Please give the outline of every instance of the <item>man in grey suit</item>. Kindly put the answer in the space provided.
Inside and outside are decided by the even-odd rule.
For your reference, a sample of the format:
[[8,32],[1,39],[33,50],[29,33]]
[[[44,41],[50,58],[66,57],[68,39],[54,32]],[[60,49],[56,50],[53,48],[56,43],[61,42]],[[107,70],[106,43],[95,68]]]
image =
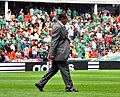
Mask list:
[[66,88],[65,87],[66,92],[78,92],[78,90],[75,90],[73,86],[72,80],[70,74],[68,65],[67,60],[69,56],[70,50],[70,42],[67,36],[68,33],[64,26],[67,22],[68,21],[68,17],[66,13],[64,12],[62,12],[58,17],[58,21],[54,24],[52,32],[52,38],[51,45],[49,51],[49,59],[52,60],[52,66],[49,70],[42,78],[39,82],[34,85],[40,90],[38,91],[43,91],[43,89],[45,85],[51,77],[53,77],[58,71],[59,69],[60,71],[65,84]]

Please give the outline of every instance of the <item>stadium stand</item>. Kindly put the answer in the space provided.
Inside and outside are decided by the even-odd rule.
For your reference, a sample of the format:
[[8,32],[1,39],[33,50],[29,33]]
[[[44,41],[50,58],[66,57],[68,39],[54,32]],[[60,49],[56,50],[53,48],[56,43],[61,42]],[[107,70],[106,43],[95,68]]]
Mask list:
[[[96,15],[91,7],[86,4],[88,8],[85,10],[78,10],[78,8],[84,8],[83,6],[79,7],[79,4],[64,4],[64,7],[62,4],[44,3],[32,3],[14,2],[10,2],[9,9],[6,15],[4,13],[3,7],[1,7],[0,26],[1,30],[0,31],[0,49],[2,49],[6,60],[4,61],[11,62],[18,62],[22,60],[29,60],[42,61],[47,60],[47,55],[50,44],[51,39],[52,27],[57,20],[57,15],[62,11],[66,11],[69,16],[69,20],[66,26],[67,31],[68,29],[71,48],[70,58],[79,58],[83,59],[96,58],[94,59],[99,58],[107,56],[106,58],[115,57],[119,57],[118,54],[120,51],[120,19],[119,12],[117,12],[113,13],[112,10],[105,10],[111,7],[112,9],[112,5],[106,5],[105,9],[98,11]],[[14,7],[12,8],[10,3],[14,3]],[[76,5],[76,8],[74,9],[73,10],[73,6]],[[5,2],[1,1],[0,3],[2,4]],[[18,9],[14,10],[18,5]],[[116,7],[118,7],[117,4]]]

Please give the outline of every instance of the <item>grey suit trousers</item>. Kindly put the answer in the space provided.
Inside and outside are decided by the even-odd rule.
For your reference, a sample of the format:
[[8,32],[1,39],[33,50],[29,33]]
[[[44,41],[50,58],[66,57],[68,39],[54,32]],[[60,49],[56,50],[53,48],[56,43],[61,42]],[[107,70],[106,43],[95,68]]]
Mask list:
[[71,78],[69,69],[68,64],[66,61],[53,61],[52,64],[52,66],[49,70],[42,78],[39,82],[38,84],[43,88],[50,78],[54,76],[58,71],[59,70],[60,70],[63,80],[66,86],[66,90],[72,90],[73,88],[73,84]]

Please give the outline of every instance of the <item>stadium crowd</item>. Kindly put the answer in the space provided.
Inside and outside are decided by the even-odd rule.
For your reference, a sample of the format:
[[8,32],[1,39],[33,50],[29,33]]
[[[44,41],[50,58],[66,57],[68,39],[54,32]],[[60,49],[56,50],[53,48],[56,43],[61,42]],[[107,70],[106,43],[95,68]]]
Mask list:
[[110,13],[105,13],[99,12],[98,14],[94,14],[86,13],[80,14],[75,10],[73,10],[69,8],[66,10],[64,10],[59,7],[57,8],[53,8],[53,10],[49,13],[43,8],[40,9],[36,8],[30,8],[26,15],[24,12],[24,8],[19,11],[19,15],[17,17],[14,13],[13,15],[10,9],[9,9],[7,14],[5,18],[5,16],[1,16],[0,19],[0,48],[2,51],[2,53],[5,57],[5,61],[10,61],[20,59],[37,59],[40,61],[46,61],[47,59],[48,50],[50,45],[51,40],[52,28],[57,20],[57,16],[62,12],[60,11],[66,11],[69,17],[68,22],[65,26],[68,31],[68,36],[70,40],[71,50],[70,54],[70,58],[82,58],[80,59],[89,58],[98,58],[107,55],[112,55],[115,53],[119,53],[120,51],[120,15],[118,16],[111,15]]

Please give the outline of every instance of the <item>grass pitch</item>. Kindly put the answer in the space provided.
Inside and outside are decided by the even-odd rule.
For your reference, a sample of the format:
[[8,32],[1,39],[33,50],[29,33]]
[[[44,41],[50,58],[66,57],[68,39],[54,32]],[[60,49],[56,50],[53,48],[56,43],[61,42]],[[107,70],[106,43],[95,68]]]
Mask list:
[[80,70],[78,71],[71,71],[71,74],[75,89],[77,89],[80,91],[77,93],[66,93],[64,89],[65,88],[60,72],[59,72],[52,78],[51,78],[47,84],[44,89],[45,92],[39,92],[35,86],[34,85],[35,83],[39,81],[39,79],[47,72],[45,71],[35,72],[31,72],[13,73],[0,73],[0,97],[120,97],[120,71],[118,70],[102,70],[96,71]]

